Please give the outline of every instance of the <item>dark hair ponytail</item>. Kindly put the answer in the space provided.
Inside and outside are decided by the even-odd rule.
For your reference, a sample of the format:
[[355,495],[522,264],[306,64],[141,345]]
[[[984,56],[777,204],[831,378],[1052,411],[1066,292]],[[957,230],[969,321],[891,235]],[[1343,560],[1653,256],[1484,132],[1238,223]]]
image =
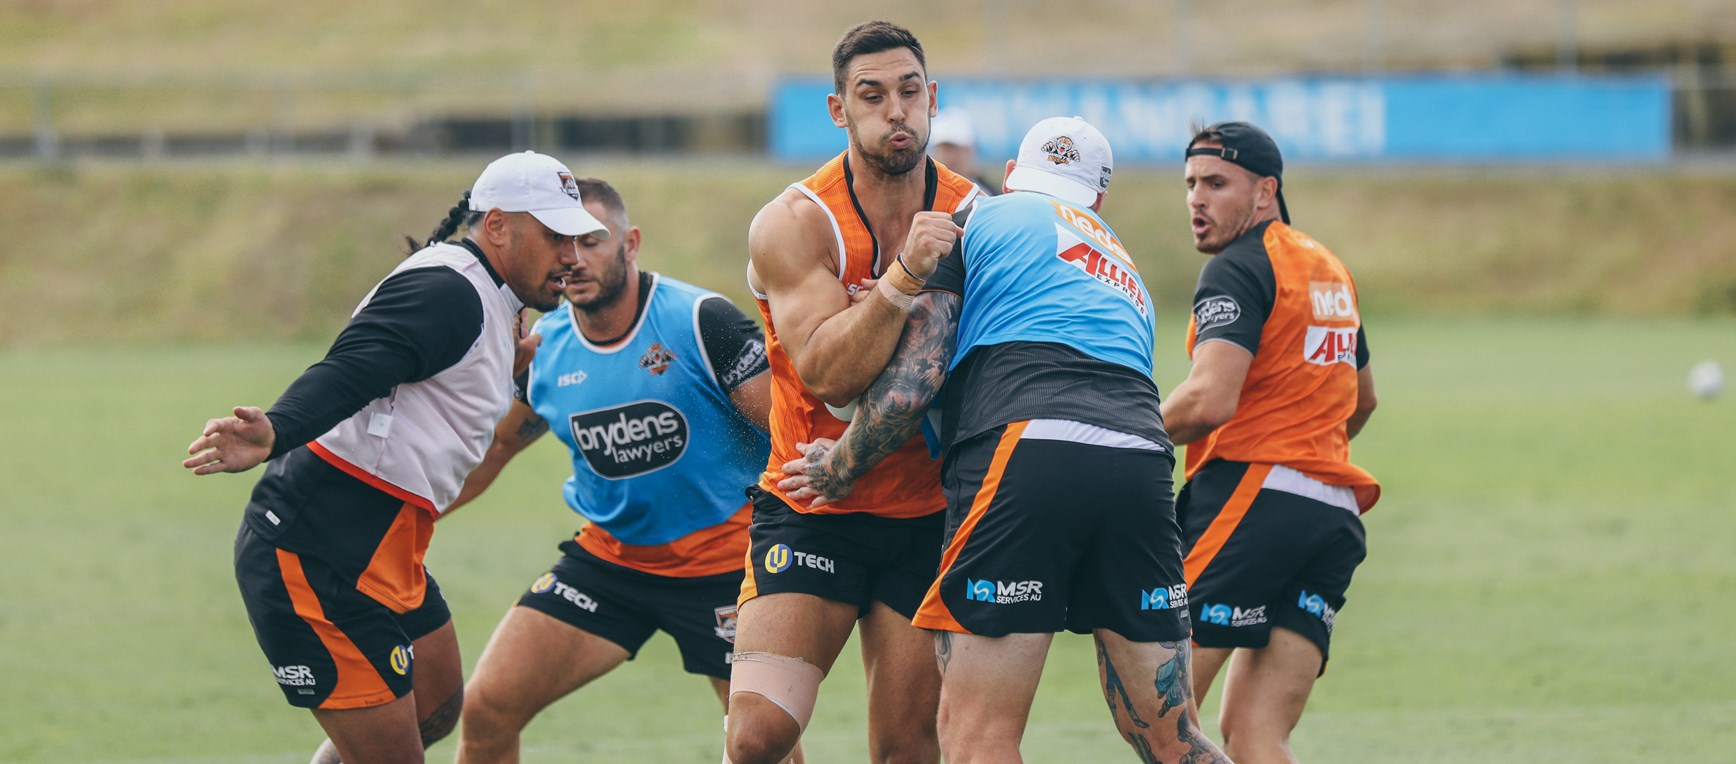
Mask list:
[[459,225],[473,225],[480,215],[470,209],[470,190],[465,190],[462,195],[460,201],[450,209],[446,217],[437,227],[426,242],[420,242],[408,235],[404,237],[407,247],[407,255],[448,240],[456,231]]

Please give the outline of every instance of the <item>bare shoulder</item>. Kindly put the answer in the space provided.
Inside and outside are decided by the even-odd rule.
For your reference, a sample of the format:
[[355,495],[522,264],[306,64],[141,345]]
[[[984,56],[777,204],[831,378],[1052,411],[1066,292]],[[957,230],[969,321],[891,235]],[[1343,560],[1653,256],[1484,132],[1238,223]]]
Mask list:
[[750,225],[749,233],[750,267],[756,288],[773,287],[799,280],[819,269],[836,277],[836,247],[825,213],[816,202],[793,189],[787,189],[758,212]]

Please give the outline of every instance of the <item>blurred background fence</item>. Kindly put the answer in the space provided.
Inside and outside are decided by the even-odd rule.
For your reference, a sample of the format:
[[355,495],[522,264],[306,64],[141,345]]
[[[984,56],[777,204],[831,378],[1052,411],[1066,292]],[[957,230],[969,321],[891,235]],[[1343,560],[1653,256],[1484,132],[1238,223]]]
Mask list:
[[[315,0],[298,12],[195,2],[140,8],[65,0],[18,3],[0,36],[11,52],[0,52],[0,156],[18,158],[338,155],[356,157],[489,153],[532,147],[559,152],[754,154],[772,148],[775,104],[790,73],[825,78],[825,59],[837,32],[860,18],[853,12],[790,2],[664,2],[635,14],[610,15],[597,3],[526,2],[508,7],[382,4],[366,10]],[[1604,0],[1471,0],[1449,4],[1407,0],[1076,2],[1060,7],[1029,0],[982,0],[936,7],[894,2],[886,14],[916,29],[930,48],[930,72],[944,83],[955,81],[1046,82],[1075,79],[1145,88],[1305,77],[1388,83],[1422,74],[1574,79],[1615,75],[1657,77],[1667,84],[1670,152],[1726,151],[1736,147],[1736,15],[1725,1],[1691,0],[1645,4]],[[443,28],[470,14],[507,16],[485,33]]]

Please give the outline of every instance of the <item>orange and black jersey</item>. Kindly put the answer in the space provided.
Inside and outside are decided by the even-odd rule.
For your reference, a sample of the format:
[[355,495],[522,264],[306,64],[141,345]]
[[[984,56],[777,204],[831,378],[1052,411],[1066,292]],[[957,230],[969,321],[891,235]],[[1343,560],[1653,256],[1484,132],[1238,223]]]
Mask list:
[[[772,407],[769,419],[772,451],[758,487],[786,502],[799,513],[835,514],[862,512],[884,517],[920,517],[944,509],[938,471],[921,436],[915,436],[856,482],[853,492],[844,501],[815,510],[790,499],[776,486],[785,476],[781,465],[800,457],[795,443],[839,437],[848,424],[829,413],[823,403],[806,388],[780,339],[765,294],[755,294],[766,328],[767,353],[772,374]],[[838,279],[853,291],[862,279],[880,277],[891,260],[867,223],[852,186],[852,173],[846,152],[834,158],[809,177],[789,187],[815,202],[827,216],[834,234]],[[971,203],[979,194],[972,181],[929,159],[925,167],[924,209],[954,214]]]
[[1253,227],[1205,264],[1196,289],[1187,345],[1190,357],[1201,342],[1226,341],[1247,349],[1254,357],[1243,385],[1235,415],[1225,424],[1187,448],[1186,475],[1191,479],[1204,464],[1215,459],[1286,465],[1326,484],[1355,487],[1361,509],[1369,509],[1379,497],[1379,485],[1370,474],[1350,463],[1346,423],[1354,411],[1358,396],[1357,372],[1369,362],[1369,351],[1360,318],[1355,284],[1347,268],[1323,245],[1280,221],[1270,221]]

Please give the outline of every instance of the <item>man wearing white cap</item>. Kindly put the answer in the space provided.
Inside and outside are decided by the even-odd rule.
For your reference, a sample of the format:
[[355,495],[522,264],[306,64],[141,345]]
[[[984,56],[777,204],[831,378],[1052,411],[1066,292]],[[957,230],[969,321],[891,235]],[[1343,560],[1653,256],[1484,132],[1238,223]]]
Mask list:
[[1020,741],[1053,632],[1093,633],[1103,686],[1117,729],[1146,761],[1228,761],[1199,731],[1189,680],[1189,621],[1171,480],[1174,458],[1151,377],[1154,324],[1150,298],[1128,251],[1097,214],[1112,176],[1112,152],[1102,133],[1078,117],[1042,120],[1027,133],[1004,183],[1008,195],[978,201],[953,256],[945,258],[916,300],[890,365],[863,393],[851,424],[836,442],[818,440],[784,468],[788,495],[823,506],[849,495],[855,479],[916,429],[945,383],[940,402],[948,536],[938,575],[913,622],[934,632],[942,679],[939,733],[946,762],[1018,761]]
[[[577,261],[576,236],[607,237],[609,229],[585,210],[571,171],[551,157],[525,151],[492,162],[427,242],[370,291],[324,357],[292,383],[269,411],[240,405],[230,416],[208,421],[183,464],[197,475],[245,471],[269,461],[244,514],[235,547],[236,576],[258,641],[289,704],[310,709],[329,737],[315,761],[421,762],[425,746],[451,732],[462,702],[461,662],[448,608],[422,562],[435,519],[448,508],[488,447],[496,422],[512,400],[515,351],[534,352],[534,340],[519,343],[515,326],[525,305],[547,311],[558,305],[566,275]],[[444,240],[467,222],[468,236],[454,245]]]
[[999,193],[1000,184],[987,181],[979,171],[976,148],[974,125],[968,113],[956,107],[940,110],[932,121],[929,145],[929,154],[943,166],[971,179],[983,194],[992,196]]

